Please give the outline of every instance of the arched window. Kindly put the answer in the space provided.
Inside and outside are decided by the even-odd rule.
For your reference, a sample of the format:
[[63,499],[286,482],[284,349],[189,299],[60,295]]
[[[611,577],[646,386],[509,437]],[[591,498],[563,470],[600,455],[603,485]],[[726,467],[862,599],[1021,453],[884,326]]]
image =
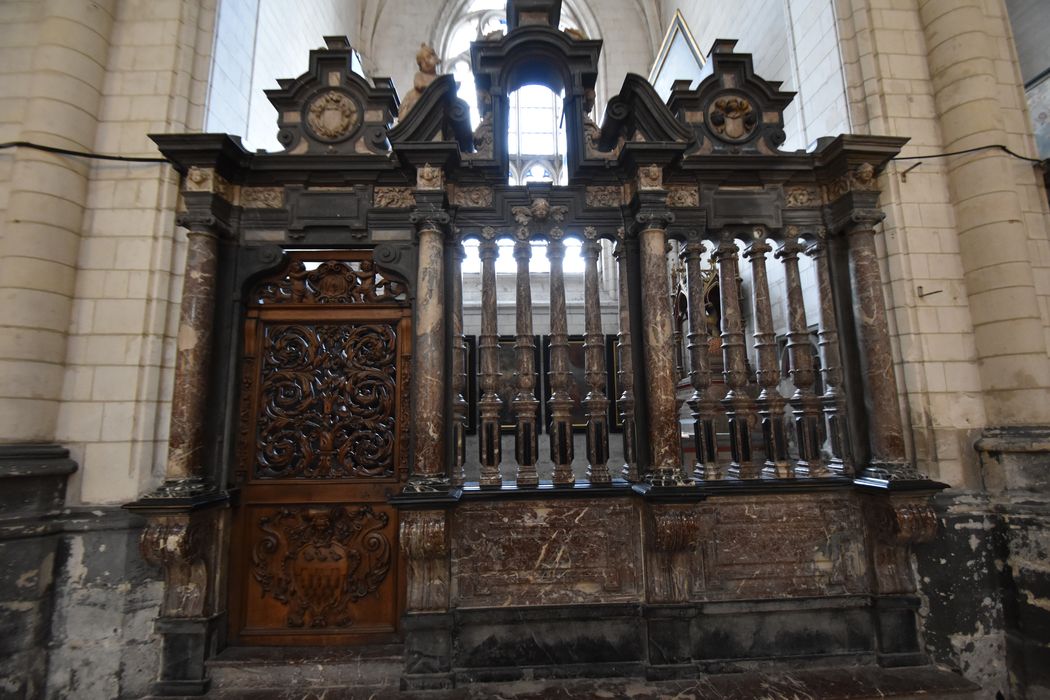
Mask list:
[[[567,174],[565,166],[565,126],[563,116],[563,97],[543,86],[527,84],[510,95],[508,141],[510,160],[509,184],[514,185],[540,181],[567,184]],[[476,128],[480,121],[473,75],[470,62],[470,43],[495,32],[506,32],[506,3],[502,0],[469,0],[462,6],[459,19],[451,25],[444,44],[445,70],[454,76],[459,85],[458,95],[470,105],[472,126]],[[563,6],[559,29],[579,29],[582,25],[568,6]]]

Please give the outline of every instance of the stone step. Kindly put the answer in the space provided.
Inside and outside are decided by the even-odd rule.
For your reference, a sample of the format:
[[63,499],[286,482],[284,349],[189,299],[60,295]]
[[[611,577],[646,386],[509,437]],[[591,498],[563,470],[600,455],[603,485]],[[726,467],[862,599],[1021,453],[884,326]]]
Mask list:
[[393,700],[397,698],[424,700],[482,700],[496,697],[506,700],[542,700],[548,698],[630,698],[634,700],[749,700],[755,698],[789,698],[796,700],[972,700],[990,697],[973,684],[954,673],[934,667],[884,669],[870,666],[815,668],[796,671],[778,671],[713,674],[685,680],[649,681],[639,678],[525,680],[502,683],[480,683],[444,690],[403,692],[398,687],[402,665],[399,647],[362,650],[334,649],[290,650],[283,648],[226,651],[208,664],[213,683],[206,697],[227,700]]
[[404,664],[401,645],[379,645],[365,648],[318,648],[310,647],[294,648],[282,647],[228,648],[207,663],[211,684],[208,696],[225,697],[229,693],[251,692],[270,690],[348,688],[397,688]]

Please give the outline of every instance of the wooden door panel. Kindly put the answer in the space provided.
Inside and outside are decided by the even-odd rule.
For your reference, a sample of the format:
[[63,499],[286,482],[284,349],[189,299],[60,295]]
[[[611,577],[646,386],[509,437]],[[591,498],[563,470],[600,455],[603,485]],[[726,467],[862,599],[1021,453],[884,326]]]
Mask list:
[[411,346],[410,310],[396,286],[371,265],[367,252],[326,253],[326,260],[312,263],[304,253],[294,253],[286,271],[260,283],[249,296],[257,306],[249,306],[245,326],[239,458],[234,480],[241,489],[231,548],[230,631],[233,643],[268,645],[318,645],[395,640],[403,601],[403,562],[399,552],[397,512],[386,500],[398,490],[407,473],[408,376]]
[[308,505],[248,505],[244,507],[244,546],[249,554],[245,614],[239,637],[244,644],[308,644],[365,641],[378,635],[391,636],[395,633],[398,608],[398,555],[396,509],[380,503],[312,503]]

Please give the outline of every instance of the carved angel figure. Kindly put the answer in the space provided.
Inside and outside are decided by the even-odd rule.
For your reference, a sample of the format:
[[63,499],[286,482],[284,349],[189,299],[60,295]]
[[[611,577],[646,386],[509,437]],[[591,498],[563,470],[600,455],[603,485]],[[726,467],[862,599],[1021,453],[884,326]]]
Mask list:
[[402,119],[406,116],[419,99],[423,92],[437,77],[437,67],[440,63],[440,59],[433,48],[426,43],[422,43],[416,55],[416,59],[418,70],[414,76],[413,89],[407,93],[400,105],[398,117]]

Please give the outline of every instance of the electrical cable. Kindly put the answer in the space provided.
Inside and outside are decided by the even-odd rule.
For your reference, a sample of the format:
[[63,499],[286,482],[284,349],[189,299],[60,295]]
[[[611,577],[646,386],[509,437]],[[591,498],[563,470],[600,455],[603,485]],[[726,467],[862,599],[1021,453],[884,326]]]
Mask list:
[[56,154],[92,159],[109,161],[155,163],[169,163],[169,159],[163,158],[141,157],[123,156],[91,153],[51,146],[42,145],[24,141],[0,142],[0,149],[5,149],[19,147],[28,148]]
[[992,144],[990,145],[980,146],[962,150],[936,154],[930,154],[911,156],[896,156],[891,160],[915,160],[939,158],[967,154],[989,149],[997,149],[1002,151],[1015,158],[1032,163],[1041,164],[1046,161],[1038,159],[1030,158],[1016,153],[1003,144]]

